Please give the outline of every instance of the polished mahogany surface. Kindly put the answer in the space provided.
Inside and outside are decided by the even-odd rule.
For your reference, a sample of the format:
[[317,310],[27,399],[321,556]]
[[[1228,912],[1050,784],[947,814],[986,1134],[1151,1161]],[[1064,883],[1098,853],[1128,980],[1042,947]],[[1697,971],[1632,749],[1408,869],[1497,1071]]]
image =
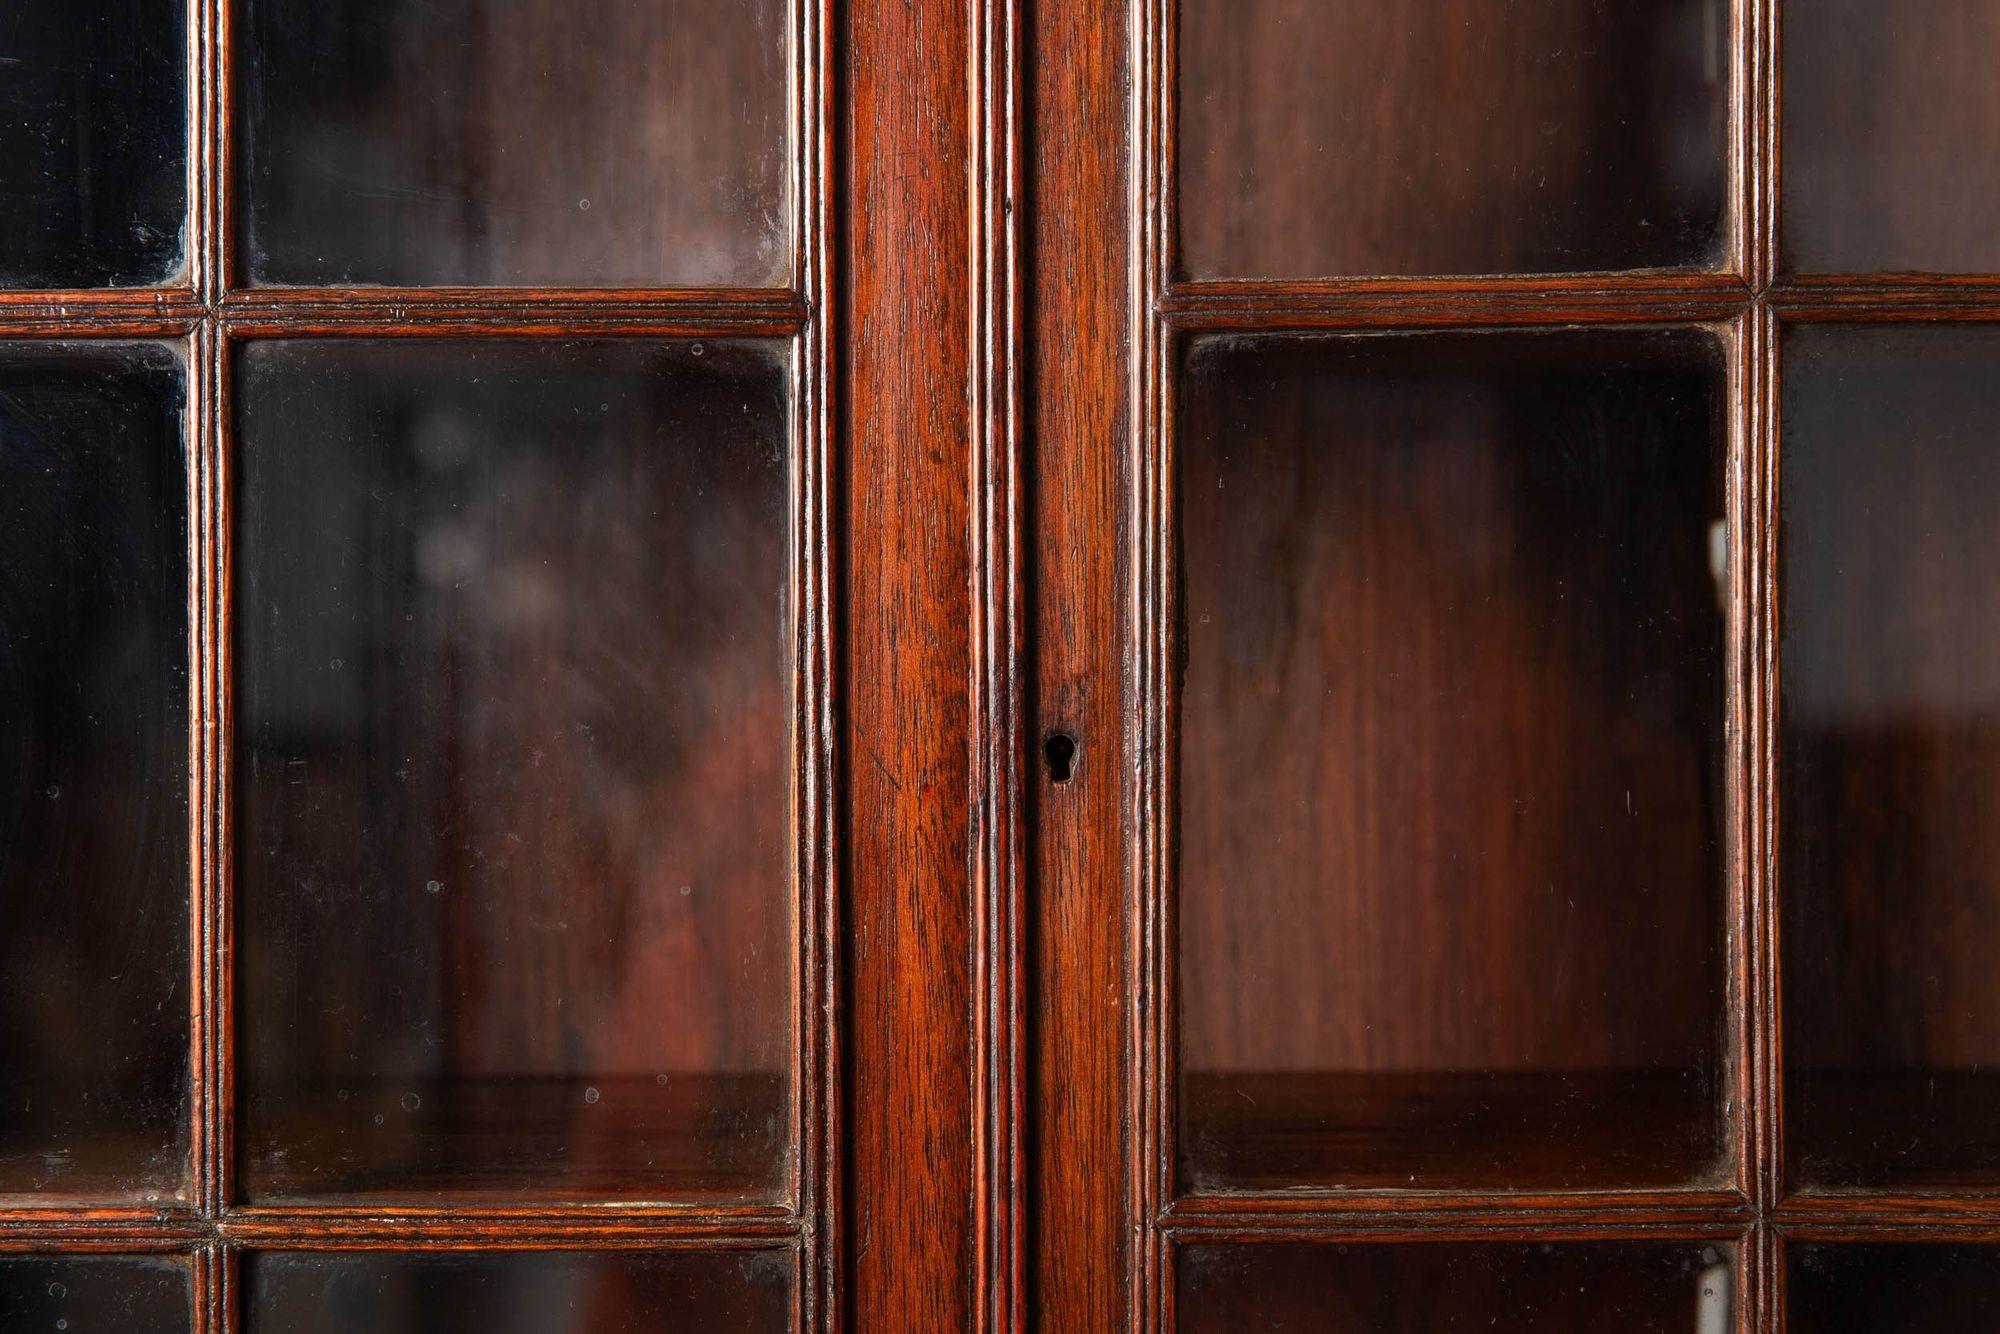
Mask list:
[[635,288],[785,285],[792,271],[789,5],[783,0],[567,0],[562,4],[479,0],[235,0],[242,48],[236,84],[244,115],[238,148],[247,209],[238,258],[248,280],[271,284],[495,285]]
[[1925,0],[1920,4],[1882,4],[1872,0],[1814,0],[1786,6],[1783,29],[1782,260],[1792,271],[1854,273],[1895,272],[1990,273],[2000,269],[2000,237],[1992,223],[2000,207],[2000,102],[1993,85],[1993,54],[2000,49],[2000,10],[1986,0]]
[[783,1334],[791,1329],[794,1258],[784,1250],[606,1252],[261,1253],[245,1262],[245,1330],[253,1334],[655,1334],[669,1330],[706,1334]]
[[182,1193],[188,1172],[190,898],[187,867],[187,487],[182,418],[185,376],[180,357],[165,344],[0,343],[0,1091],[0,1196],[13,1202],[158,1201]]
[[1807,1186],[2000,1184],[2000,983],[1989,944],[2000,930],[2000,836],[1990,797],[2000,783],[2000,465],[1991,443],[2000,412],[2000,331],[1986,325],[1921,328],[1820,325],[1789,329],[1783,347],[1782,890],[1790,1165]]
[[1713,266],[1726,243],[1730,5],[1724,0],[1263,0],[1181,0],[1178,42],[1179,268],[1194,278],[1262,278],[1544,272]]
[[181,272],[188,251],[185,225],[190,101],[185,63],[188,5],[170,0],[11,0],[0,8],[0,226],[0,288],[74,288],[163,283]]
[[1191,340],[1181,360],[1177,426],[1183,645],[1179,746],[1180,1166],[1194,1189],[1375,1186],[1505,1188],[1658,1185],[1712,1181],[1724,1163],[1724,944],[1722,376],[1718,343],[1688,330],[1365,337],[1215,335]]
[[193,1314],[192,1276],[188,1261],[178,1257],[20,1254],[0,1256],[0,1327],[10,1331],[46,1331],[61,1334],[190,1334]]
[[765,341],[305,341],[251,342],[238,358],[240,1084],[242,1189],[251,1200],[351,1195],[774,1198],[790,1188],[795,949],[787,352]]
[[1496,1334],[1725,1334],[1734,1327],[1734,1271],[1729,1248],[1695,1241],[1629,1243],[1424,1242],[1411,1244],[1194,1244],[1178,1254],[1176,1308],[1178,1334],[1240,1334],[1240,1330],[1336,1331],[1340,1334],[1427,1334],[1454,1329]]

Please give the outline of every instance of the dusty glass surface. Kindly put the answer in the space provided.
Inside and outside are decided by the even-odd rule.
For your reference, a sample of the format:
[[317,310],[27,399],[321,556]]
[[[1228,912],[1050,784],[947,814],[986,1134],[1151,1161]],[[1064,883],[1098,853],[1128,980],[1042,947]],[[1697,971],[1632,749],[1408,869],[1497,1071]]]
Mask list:
[[1734,1328],[1735,1276],[1730,1248],[1697,1242],[1508,1244],[1195,1244],[1179,1252],[1176,1309],[1180,1334],[1236,1334],[1247,1329],[1336,1331],[1340,1334],[1433,1334],[1437,1331],[1476,1330],[1486,1334],[1723,1334]]
[[249,343],[237,363],[239,1139],[243,1188],[252,1199],[344,1196],[771,1199],[791,1182],[794,945],[788,353],[781,342],[342,340]]
[[248,279],[259,284],[334,285],[633,287],[786,285],[791,263],[790,5],[778,0],[237,0],[245,219],[240,258]]
[[0,1195],[13,1203],[142,1202],[173,1197],[187,1175],[189,1074],[188,961],[192,907],[187,856],[187,532],[182,365],[174,349],[154,344],[0,343]]
[[1615,1187],[1717,1181],[1725,1162],[1726,879],[1724,869],[1724,378],[1720,345],[1700,330],[1366,336],[1208,336],[1190,341],[1180,366],[1176,435],[1183,643],[1179,722],[1180,1168],[1194,1189]]
[[1781,260],[1790,271],[1983,273],[2000,270],[2000,236],[1993,224],[2000,201],[2000,89],[1992,79],[1993,53],[2000,48],[2000,10],[1986,0],[1926,0],[1919,4],[1884,4],[1871,0],[1816,0],[1788,7],[1784,17]]
[[1555,272],[1713,267],[1722,257],[1728,228],[1729,0],[1328,0],[1181,0],[1178,52],[1179,232],[1181,270],[1194,279]]
[[184,1258],[157,1256],[49,1255],[0,1255],[0,1327],[10,1331],[49,1331],[55,1334],[188,1334],[192,1327],[193,1304],[190,1265]]
[[148,285],[168,281],[184,268],[188,159],[187,6],[170,0],[12,0],[0,9],[0,217],[0,287],[45,288]]
[[782,1334],[790,1329],[794,1262],[786,1251],[603,1252],[252,1254],[245,1259],[245,1329],[252,1334],[652,1334],[657,1331],[700,1331],[704,1334]]
[[2000,788],[2000,458],[1991,446],[2000,414],[2000,330],[1978,325],[1868,327],[1825,324],[1790,327],[1782,341],[1782,612],[1779,806],[1787,1136],[1791,1181],[1809,1187],[1993,1185],[2000,1182],[2000,990],[1989,943],[2000,934],[2000,836],[1990,795]]

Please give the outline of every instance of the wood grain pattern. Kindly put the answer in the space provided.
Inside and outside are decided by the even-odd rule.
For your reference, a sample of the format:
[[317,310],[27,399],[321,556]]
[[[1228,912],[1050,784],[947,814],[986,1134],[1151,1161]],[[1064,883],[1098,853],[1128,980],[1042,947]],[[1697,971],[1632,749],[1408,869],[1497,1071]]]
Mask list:
[[974,768],[972,893],[977,929],[973,974],[975,1012],[973,1064],[978,1120],[975,1136],[975,1326],[982,1331],[1013,1331],[1026,1323],[1027,1227],[1026,1135],[1025,832],[1017,808],[1025,797],[1022,769],[1034,762],[1023,731],[1027,668],[1023,646],[1023,318],[1021,184],[1022,13],[1015,0],[984,4],[976,17],[970,80],[975,153],[971,298],[975,353],[969,368],[974,419],[970,492],[974,592],[969,613],[973,662],[969,732]]
[[[1169,339],[1195,331],[1733,322],[1743,421],[1732,486],[1769,519],[1774,335],[1799,323],[2000,322],[2000,280],[1879,273],[1770,276],[1778,216],[1776,0],[1733,0],[1723,233],[1713,272],[1411,278],[1383,258],[1342,280],[1185,280],[1171,271],[1175,6],[1054,0],[794,0],[790,185],[797,269],[772,289],[605,291],[504,288],[241,290],[224,270],[243,236],[233,124],[243,35],[226,0],[191,0],[190,273],[159,290],[0,292],[0,333],[36,339],[172,336],[190,346],[193,773],[195,1200],[181,1207],[0,1209],[0,1250],[188,1255],[200,1334],[238,1327],[244,1250],[791,1248],[801,1257],[792,1321],[801,1328],[1164,1330],[1174,1320],[1173,1255],[1183,1241],[1596,1237],[1742,1240],[1739,1334],[1781,1327],[1784,1238],[2000,1240],[2000,1193],[1965,1181],[1948,1145],[1933,1186],[1778,1194],[1781,922],[1769,913],[1731,970],[1739,1024],[1756,1029],[1754,1179],[1704,1190],[1173,1195],[1169,919],[1161,915],[1159,799],[1172,764],[1161,650],[1172,586],[1149,469],[1170,442]],[[232,337],[371,334],[548,337],[629,334],[797,338],[805,637],[801,987],[804,1172],[798,1206],[536,1205],[251,1208],[233,1202],[229,754],[232,712],[228,345]],[[1662,186],[1651,150],[1602,156],[1650,134],[1607,113],[1656,87],[1641,17],[1707,11],[1684,4],[1352,7],[1411,77],[1384,92],[1366,44],[1331,54],[1272,25],[1311,16],[1294,0],[1252,6],[1185,0],[1221,43],[1249,24],[1228,77],[1323,108],[1375,86],[1428,188],[1452,201],[1400,235],[1392,177],[1301,168],[1295,138],[1255,139],[1192,164],[1226,185],[1255,164],[1267,183],[1218,235],[1231,246],[1273,217],[1297,245],[1353,249],[1322,222],[1357,215],[1383,256],[1434,243],[1492,266],[1566,265],[1614,243],[1631,203],[1708,201],[1711,187]],[[1827,110],[1793,112],[1792,147],[1863,115],[1871,164],[1843,182],[1884,247],[1929,233],[1976,253],[1976,228],[1920,188],[1948,160],[1977,176],[1988,117],[1879,100],[1932,65],[1972,89],[1978,17],[1949,4],[1941,40],[1906,6],[1877,40],[1844,3],[1831,10],[1880,77],[1826,80]],[[1767,835],[1782,797],[1763,770],[1779,653],[1769,634],[1769,560],[1737,573],[1729,613],[1758,637],[1730,717],[1754,733],[1742,805],[1751,875],[1780,860]],[[1019,476],[993,435],[1007,373],[993,237],[1018,228],[1028,357]],[[1604,185],[1591,216],[1530,217],[1500,160],[1548,168],[1530,192]],[[1082,759],[1069,785],[1048,787],[1032,747],[1053,727],[1075,729]],[[1552,53],[1563,27],[1600,38],[1601,67]],[[1010,905],[991,879],[1010,843],[1027,856]],[[1009,612],[1021,612],[1031,664],[1007,663]],[[1028,1252],[1026,1306],[1005,1247],[1008,1227]],[[1026,49],[995,61],[1000,21],[1020,24]],[[991,104],[1013,61],[1024,81],[1010,110]],[[1540,46],[1554,61],[1544,78],[1519,75],[1519,58]],[[1009,669],[1033,680],[1005,720]],[[1517,138],[1535,121],[1558,128],[1553,146]],[[528,250],[561,244],[561,229],[526,230]],[[1028,1213],[1006,1153],[1025,1152]],[[1906,1095],[1876,1080],[1865,1096],[1888,1107]],[[541,5],[537,30],[560,35],[565,17]],[[1408,61],[1457,61],[1449,78]],[[1933,1023],[1901,995],[1907,1026]],[[1492,15],[1528,16],[1495,37]]]
[[848,6],[844,53],[847,223],[840,339],[845,359],[844,636],[847,914],[843,928],[848,974],[846,1025],[848,1318],[856,1330],[967,1330],[976,1319],[976,1266],[972,969],[976,929],[968,877],[971,856],[970,644],[973,331],[969,63],[975,46],[970,7],[928,0],[860,0]]
[[[1034,705],[1025,778],[1031,894],[1028,942],[1035,1023],[1029,1090],[1033,1136],[1031,1329],[1113,1331],[1124,1323],[1129,1258],[1125,1034],[1130,928],[1128,883],[1118,869],[1129,752],[1119,639],[1128,560],[1121,516],[1127,473],[1131,241],[1126,216],[1101,202],[1122,198],[1132,167],[1125,131],[1130,115],[1129,6],[1107,0],[1053,0],[1033,6],[1028,41],[1030,194],[1026,201],[1030,243],[1028,548]],[[1079,745],[1070,780],[1057,786],[1041,762],[1041,740],[1060,731]]]

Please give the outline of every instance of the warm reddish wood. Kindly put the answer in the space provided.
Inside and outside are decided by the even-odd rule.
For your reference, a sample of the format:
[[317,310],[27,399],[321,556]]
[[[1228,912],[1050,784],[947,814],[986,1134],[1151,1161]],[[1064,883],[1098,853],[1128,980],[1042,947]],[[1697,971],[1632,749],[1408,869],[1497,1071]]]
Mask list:
[[972,275],[968,63],[974,49],[969,6],[944,0],[859,0],[849,5],[843,43],[846,227],[839,335],[844,354],[845,567],[842,571],[846,870],[846,1235],[848,1318],[854,1330],[963,1331],[974,1321],[975,1259],[971,976],[975,930],[967,874],[972,848],[967,694],[972,684],[970,613]]
[[[1172,4],[1149,0],[1136,31],[1124,4],[1069,0],[796,0],[802,44],[792,96],[798,277],[789,289],[601,292],[536,289],[224,291],[242,205],[224,152],[235,54],[226,0],[191,0],[191,274],[161,292],[0,292],[0,330],[15,337],[188,337],[195,511],[195,801],[197,1199],[168,1210],[51,1207],[0,1212],[0,1248],[191,1254],[202,1329],[222,1331],[238,1311],[236,1256],[251,1247],[464,1248],[786,1245],[800,1254],[800,1320],[807,1329],[1157,1328],[1173,1314],[1170,1273],[1179,1239],[1728,1236],[1743,1234],[1744,1329],[1775,1330],[1783,1275],[1776,1237],[2000,1239],[2000,1193],[1972,1188],[1777,1195],[1779,1022],[1771,826],[1781,798],[1768,775],[1776,667],[1768,535],[1775,524],[1771,351],[1778,322],[2000,320],[2000,279],[1867,275],[1769,280],[1777,216],[1775,0],[1734,0],[1728,235],[1715,273],[1167,283],[1172,216],[1163,204],[1178,92],[1162,63]],[[225,337],[374,334],[747,336],[797,338],[805,630],[802,697],[801,1113],[805,1167],[797,1207],[342,1206],[278,1211],[230,1207],[232,1024],[226,891],[230,674]],[[1734,323],[1736,459],[1731,509],[1757,554],[1734,573],[1731,613],[1742,640],[1730,717],[1746,734],[1731,803],[1735,925],[1731,1046],[1753,1131],[1745,1190],[1270,1194],[1171,1198],[1168,1020],[1157,987],[1173,968],[1157,819],[1173,762],[1163,647],[1172,582],[1148,460],[1170,431],[1161,347],[1189,331],[1635,323]],[[1453,246],[1529,253],[1490,170],[1510,127],[1466,121],[1476,96],[1394,115],[1431,133],[1430,186],[1486,189],[1420,221]],[[1979,246],[1963,208],[1885,189],[1942,168],[1907,149],[1855,185],[1865,210],[1822,218]],[[1392,217],[1385,179],[1286,167],[1287,140],[1258,143],[1280,209],[1315,228],[1340,215]],[[1575,63],[1517,105],[1560,123],[1569,148],[1623,138]],[[1447,24],[1464,0],[1424,0],[1368,12],[1376,40],[1426,32],[1469,59],[1478,54]],[[1622,26],[1624,13],[1583,0],[1545,0],[1501,45],[1530,50],[1575,17]],[[1315,105],[1341,96],[1334,68],[1263,32],[1258,60],[1308,70]],[[1858,40],[1850,23],[1837,36],[1881,54],[1880,87],[1909,81],[1917,40]],[[1041,769],[1041,736],[1059,727],[1082,742],[1074,777],[1058,789]],[[1005,234],[1015,228],[1028,291],[1024,327],[1009,332]],[[1869,127],[1877,141],[1913,143],[1936,107],[1910,106]],[[1974,99],[1954,134],[1975,177],[1991,109]],[[1189,0],[1207,23],[1267,23],[1295,0],[1262,9]],[[839,919],[828,852],[841,837],[854,888]],[[1525,155],[1572,183],[1587,175],[1561,144]],[[830,425],[843,422],[838,512],[826,509]],[[837,187],[819,175],[836,136],[847,159]],[[1024,332],[1029,379],[1010,381],[1008,351]],[[835,1032],[833,972],[855,967]],[[836,624],[845,635],[836,673],[824,656]],[[827,787],[836,743],[851,782]],[[1625,161],[1610,176],[1658,195]],[[1939,57],[1967,76],[1965,41]],[[853,267],[851,288],[833,284],[835,255]],[[1241,159],[1203,164],[1225,182]],[[1026,50],[1000,49],[1019,20]],[[1838,78],[1807,95],[1846,98]],[[1024,97],[1003,98],[1018,62]]]
[[975,348],[970,371],[973,410],[971,559],[975,594],[969,614],[973,668],[969,732],[974,770],[973,904],[977,933],[974,950],[975,1212],[976,1275],[975,1326],[980,1331],[1014,1331],[1026,1320],[1025,1062],[1027,1039],[1024,926],[1024,767],[1033,763],[1023,732],[1026,685],[1023,600],[1022,314],[1020,187],[1021,10],[1016,0],[994,0],[978,10],[971,73],[975,152],[971,297]]
[[[1126,557],[1121,532],[1129,411],[1128,218],[1101,203],[1125,195],[1130,165],[1125,139],[1129,114],[1128,5],[1104,0],[1045,0],[1034,11],[1026,66],[1033,71],[1029,125],[1031,277],[1029,533],[1035,702],[1025,777],[1032,828],[1030,931],[1035,1027],[1032,1074],[1033,1319],[1043,1330],[1116,1330],[1124,1319],[1129,1241],[1126,1219],[1125,1013],[1115,1001],[1125,993],[1129,930],[1127,884],[1119,869],[1127,743],[1119,648]],[[1056,785],[1042,762],[1042,739],[1060,731],[1079,745],[1069,782]]]

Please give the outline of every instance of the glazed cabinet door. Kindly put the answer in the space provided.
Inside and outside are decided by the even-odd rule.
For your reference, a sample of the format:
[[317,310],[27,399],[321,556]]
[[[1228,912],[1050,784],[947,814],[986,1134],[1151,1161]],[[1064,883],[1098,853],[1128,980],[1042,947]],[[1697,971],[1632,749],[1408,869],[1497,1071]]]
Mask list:
[[[950,310],[966,311],[969,17],[940,33],[899,6],[790,0],[23,0],[0,29],[0,643],[0,1325],[12,1331],[724,1331],[946,1328],[974,1309],[967,681],[968,412],[929,412],[969,379],[971,335],[932,339]],[[959,141],[920,139],[946,92]]]
[[1048,0],[1028,7],[1022,484],[1026,911],[1027,1307],[1038,1328],[1136,1330],[1898,1330],[1979,1323],[1996,1290],[1990,941],[1995,920],[1985,761],[1993,589],[1994,233],[1979,185],[1994,164],[1988,7],[1705,0],[1351,3],[1347,0]]

